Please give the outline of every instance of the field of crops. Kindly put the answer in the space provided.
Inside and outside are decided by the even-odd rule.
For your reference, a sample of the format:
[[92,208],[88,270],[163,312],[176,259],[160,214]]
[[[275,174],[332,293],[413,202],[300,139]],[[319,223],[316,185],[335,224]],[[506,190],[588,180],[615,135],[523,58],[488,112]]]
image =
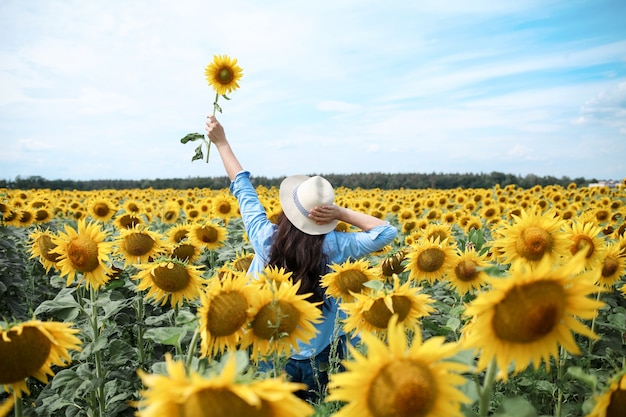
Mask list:
[[[245,274],[253,253],[247,240],[235,200],[226,189],[57,191],[0,189],[0,416],[289,416],[385,417],[398,416],[623,416],[626,409],[626,285],[626,180],[618,187],[537,186],[529,190],[511,186],[486,189],[420,190],[336,189],[336,203],[388,220],[400,231],[393,244],[367,258],[331,266],[331,272],[322,278],[328,294],[339,298],[346,318],[335,324],[354,339],[345,362],[330,359],[331,382],[322,402],[310,405],[293,394],[299,388],[278,371],[269,372],[258,366],[260,361],[271,361],[277,370],[299,340],[307,340],[320,310],[303,299],[285,271],[266,268],[264,275],[252,280]],[[270,219],[280,213],[277,188],[257,188]],[[348,234],[354,231],[341,221],[336,228]]]

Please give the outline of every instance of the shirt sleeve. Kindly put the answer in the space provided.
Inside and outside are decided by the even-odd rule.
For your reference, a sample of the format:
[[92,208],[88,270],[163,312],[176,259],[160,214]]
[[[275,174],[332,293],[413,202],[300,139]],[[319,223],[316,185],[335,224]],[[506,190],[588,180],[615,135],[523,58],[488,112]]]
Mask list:
[[246,171],[241,171],[235,177],[230,186],[231,193],[236,197],[243,222],[245,228],[249,239],[256,253],[263,256],[265,251],[265,246],[267,237],[272,235],[273,224],[268,220],[266,210],[261,203],[256,190],[250,180],[250,172]]
[[387,224],[375,227],[365,232],[336,232],[332,233],[333,237],[329,243],[336,252],[337,256],[333,256],[332,262],[341,263],[349,258],[354,259],[358,259],[381,249],[392,242],[395,238],[397,234],[397,228],[388,223]]

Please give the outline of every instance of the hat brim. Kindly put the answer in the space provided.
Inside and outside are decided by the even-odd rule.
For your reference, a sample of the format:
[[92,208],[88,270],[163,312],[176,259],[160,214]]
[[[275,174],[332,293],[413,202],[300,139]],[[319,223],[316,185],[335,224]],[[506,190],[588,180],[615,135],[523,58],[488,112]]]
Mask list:
[[296,188],[311,177],[304,175],[294,175],[285,178],[281,183],[279,193],[280,201],[283,212],[292,224],[301,231],[310,235],[319,235],[326,234],[335,229],[338,223],[338,219],[326,224],[318,224],[313,220],[303,215],[297,208],[293,198],[293,193]]

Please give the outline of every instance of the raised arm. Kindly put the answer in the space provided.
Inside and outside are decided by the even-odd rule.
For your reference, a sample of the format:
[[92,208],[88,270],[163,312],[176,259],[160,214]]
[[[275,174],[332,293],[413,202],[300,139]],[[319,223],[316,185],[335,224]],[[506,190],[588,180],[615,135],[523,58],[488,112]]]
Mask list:
[[236,174],[243,170],[242,166],[235,155],[226,137],[224,128],[214,116],[208,116],[206,124],[206,129],[207,135],[218,151],[224,166],[227,174],[231,181],[235,178]]
[[317,223],[324,224],[336,219],[357,227],[364,231],[368,231],[373,228],[378,226],[387,224],[387,222],[376,217],[360,212],[355,211],[348,208],[332,205],[320,206],[316,207],[310,211],[309,218],[316,221]]

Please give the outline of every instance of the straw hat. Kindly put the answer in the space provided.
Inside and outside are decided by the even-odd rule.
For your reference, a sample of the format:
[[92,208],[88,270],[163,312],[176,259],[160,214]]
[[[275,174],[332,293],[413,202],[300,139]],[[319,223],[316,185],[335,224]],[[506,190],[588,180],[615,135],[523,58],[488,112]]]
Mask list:
[[336,220],[326,224],[317,224],[315,221],[308,218],[309,211],[317,206],[326,205],[332,205],[334,202],[334,190],[329,181],[320,176],[315,176],[296,175],[285,178],[281,183],[280,188],[280,200],[283,212],[294,226],[306,234],[315,235],[319,235],[328,233],[336,227],[338,221]]

